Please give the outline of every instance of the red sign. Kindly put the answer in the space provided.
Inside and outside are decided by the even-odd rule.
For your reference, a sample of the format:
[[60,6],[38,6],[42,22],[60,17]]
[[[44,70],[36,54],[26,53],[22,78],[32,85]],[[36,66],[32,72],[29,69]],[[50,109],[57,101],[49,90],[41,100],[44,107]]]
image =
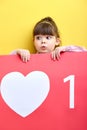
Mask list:
[[13,55],[7,56],[0,56],[0,94],[0,130],[86,130],[87,128],[87,101],[86,103],[87,97],[87,53],[85,52],[76,52],[70,53],[64,53],[61,55],[61,59],[59,61],[55,61],[51,60],[50,55],[51,54],[32,54],[31,57],[30,61],[26,63],[23,63],[18,56],[11,56]]

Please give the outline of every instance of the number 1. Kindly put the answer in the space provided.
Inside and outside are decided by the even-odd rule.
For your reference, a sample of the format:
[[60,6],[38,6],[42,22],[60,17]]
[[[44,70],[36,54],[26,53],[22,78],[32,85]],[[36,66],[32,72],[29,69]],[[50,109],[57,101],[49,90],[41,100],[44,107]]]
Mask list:
[[73,75],[71,75],[69,76],[65,78],[64,77],[64,82],[70,81],[70,87],[69,94],[69,98],[70,102],[69,100],[69,106],[70,108],[74,108],[74,80],[75,76]]

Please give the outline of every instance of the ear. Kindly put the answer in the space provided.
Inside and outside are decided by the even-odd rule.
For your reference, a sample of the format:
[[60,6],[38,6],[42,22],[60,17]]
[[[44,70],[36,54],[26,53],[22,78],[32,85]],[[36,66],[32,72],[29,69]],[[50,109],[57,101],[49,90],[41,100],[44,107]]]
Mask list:
[[54,45],[58,46],[60,43],[60,38],[56,38],[56,44]]

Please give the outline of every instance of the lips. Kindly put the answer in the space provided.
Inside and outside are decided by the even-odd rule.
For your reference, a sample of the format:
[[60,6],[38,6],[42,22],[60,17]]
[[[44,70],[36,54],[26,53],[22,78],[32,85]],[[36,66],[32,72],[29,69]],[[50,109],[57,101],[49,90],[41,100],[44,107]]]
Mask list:
[[46,46],[41,46],[41,50],[46,50]]

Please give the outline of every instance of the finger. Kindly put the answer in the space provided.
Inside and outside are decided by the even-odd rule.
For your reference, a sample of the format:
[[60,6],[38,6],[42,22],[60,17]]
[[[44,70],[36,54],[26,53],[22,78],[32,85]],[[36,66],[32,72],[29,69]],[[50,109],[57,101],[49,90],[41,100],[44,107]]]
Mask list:
[[29,58],[30,57],[27,56],[23,57],[23,61],[26,62],[30,61],[29,60]]
[[60,54],[59,52],[56,56],[56,59],[59,60],[60,58]]
[[53,52],[51,52],[51,57],[53,60]]
[[22,58],[23,62],[28,62],[30,59],[30,54],[28,53],[29,54],[25,53],[22,55]]
[[25,62],[25,58],[22,56],[21,58],[23,62]]
[[30,59],[30,54],[28,50],[27,52],[25,52],[26,61],[29,61]]
[[31,60],[30,59],[30,54],[28,54],[27,57],[27,61]]
[[23,62],[27,62],[27,57],[25,56],[21,56],[21,58]]
[[53,56],[51,56],[54,61],[56,59],[55,52],[54,50],[51,54]]

